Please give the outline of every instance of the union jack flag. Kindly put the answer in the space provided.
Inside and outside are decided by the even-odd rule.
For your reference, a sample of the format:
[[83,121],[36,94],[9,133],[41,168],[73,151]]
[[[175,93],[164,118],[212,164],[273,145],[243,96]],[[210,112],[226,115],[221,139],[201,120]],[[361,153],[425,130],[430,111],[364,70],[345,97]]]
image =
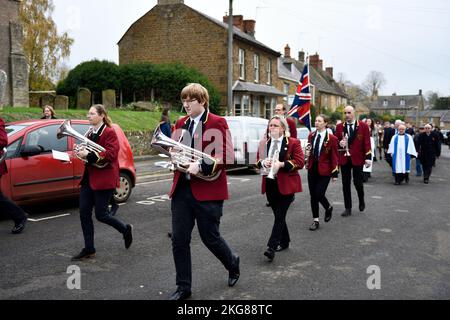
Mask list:
[[309,76],[309,67],[307,62],[304,67],[296,92],[295,97],[290,110],[288,111],[287,116],[291,116],[296,118],[302,123],[311,131],[311,115],[310,111],[311,107],[311,98]]

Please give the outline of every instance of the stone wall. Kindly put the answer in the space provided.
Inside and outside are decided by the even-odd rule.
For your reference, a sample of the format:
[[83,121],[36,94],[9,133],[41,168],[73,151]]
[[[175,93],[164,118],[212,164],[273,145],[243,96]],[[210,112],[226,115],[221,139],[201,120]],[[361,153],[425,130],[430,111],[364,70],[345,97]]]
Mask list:
[[143,132],[125,132],[125,134],[131,146],[132,151],[134,156],[151,155],[155,155],[158,153],[151,149],[150,144],[152,138],[153,132],[145,131],[146,132],[141,131]]

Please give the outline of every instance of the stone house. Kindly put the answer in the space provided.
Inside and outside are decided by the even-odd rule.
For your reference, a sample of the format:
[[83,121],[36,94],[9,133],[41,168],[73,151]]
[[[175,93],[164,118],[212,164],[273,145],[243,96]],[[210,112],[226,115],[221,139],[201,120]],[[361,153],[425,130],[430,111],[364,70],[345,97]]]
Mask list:
[[[309,57],[310,66],[309,70],[312,99],[312,104],[316,107],[315,111],[318,115],[322,110],[335,111],[338,107],[347,105],[348,97],[344,90],[340,87],[333,77],[333,68],[329,67],[323,70],[323,62],[317,53]],[[277,81],[277,87],[282,88],[283,92],[288,95],[288,102],[289,106],[293,101],[298,83],[305,64],[305,53],[301,50],[298,55],[298,59],[291,57],[291,50],[288,44],[284,49],[284,56],[280,57],[278,61],[278,70],[279,78]]]
[[390,96],[381,96],[375,95],[372,99],[368,104],[368,108],[376,114],[381,116],[384,114],[389,114],[392,116],[406,116],[409,111],[423,111],[427,109],[426,102],[422,94],[422,90],[419,90],[418,95],[398,95],[395,93]]
[[0,105],[29,107],[29,103],[28,90],[29,90],[28,79],[28,70],[27,61],[23,49],[23,31],[19,19],[19,12],[20,0],[0,0],[0,69],[6,73],[7,77],[6,89],[3,97],[3,101],[0,101]]
[[[222,97],[221,106],[227,106],[227,95],[228,85],[227,80],[228,16],[223,17],[223,21],[216,20],[184,4],[183,0],[158,0],[157,5],[130,26],[118,43],[119,49],[119,64],[126,64],[140,62],[149,62],[157,64],[179,62],[195,68],[207,76],[219,91]],[[263,117],[270,117],[277,102],[281,101],[285,95],[276,85],[278,77],[277,61],[281,54],[255,39],[255,20],[244,20],[242,15],[235,15],[233,21],[233,115],[247,115]]]
[[[417,112],[417,110],[410,110],[406,112],[405,118],[405,122],[409,122],[416,125],[420,125],[428,123],[432,123],[434,126],[438,126],[442,129],[450,129],[450,110],[437,110],[431,109]],[[418,122],[416,120],[418,116]]]

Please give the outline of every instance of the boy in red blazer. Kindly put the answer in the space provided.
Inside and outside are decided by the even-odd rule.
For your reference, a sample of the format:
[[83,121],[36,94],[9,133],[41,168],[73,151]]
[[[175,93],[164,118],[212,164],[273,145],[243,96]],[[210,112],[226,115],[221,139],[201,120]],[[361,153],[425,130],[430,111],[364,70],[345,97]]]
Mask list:
[[[341,215],[345,217],[350,216],[352,208],[351,189],[351,175],[353,170],[354,185],[357,191],[359,202],[359,210],[362,212],[365,208],[363,180],[363,166],[371,166],[371,154],[370,131],[366,123],[356,120],[354,107],[348,105],[344,110],[346,121],[341,123],[336,126],[336,136],[338,139],[340,148],[339,157],[339,164],[341,169],[343,190],[345,209]],[[349,152],[347,154],[347,148]]]
[[319,202],[325,208],[325,222],[329,222],[332,216],[333,208],[325,196],[327,188],[331,179],[335,182],[338,176],[338,142],[336,137],[327,131],[327,125],[330,119],[325,115],[320,114],[316,118],[315,123],[316,131],[309,134],[308,143],[311,147],[307,165],[308,175],[308,183],[310,194],[312,212],[314,221],[310,228],[311,232],[319,229]]
[[286,215],[289,208],[294,199],[294,194],[302,191],[301,179],[298,170],[304,167],[304,155],[299,140],[289,136],[288,125],[285,118],[279,115],[275,115],[269,122],[269,139],[261,141],[257,156],[257,166],[261,169],[263,173],[268,173],[271,169],[275,175],[274,179],[268,178],[267,174],[262,176],[262,194],[266,193],[267,199],[273,211],[275,218],[272,232],[267,245],[267,249],[264,254],[270,262],[274,259],[276,251],[280,251],[289,247],[290,240],[288,228],[286,222]]

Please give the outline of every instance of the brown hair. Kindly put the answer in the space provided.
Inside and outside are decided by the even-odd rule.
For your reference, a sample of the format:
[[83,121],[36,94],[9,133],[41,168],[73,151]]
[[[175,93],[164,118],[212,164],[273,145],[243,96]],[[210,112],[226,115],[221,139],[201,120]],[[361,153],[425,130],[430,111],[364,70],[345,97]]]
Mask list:
[[198,100],[199,103],[205,103],[205,108],[209,108],[209,94],[206,88],[201,85],[202,84],[196,83],[190,83],[184,88],[183,89],[181,93],[181,99],[183,100],[189,98]]
[[321,117],[324,121],[327,125],[328,123],[329,125],[330,117],[324,114],[320,114],[316,116],[316,118],[319,117]]
[[101,104],[96,104],[98,105],[92,105],[92,107],[96,109],[96,110],[99,115],[103,115],[105,116],[103,120],[103,121],[107,126],[108,127],[112,127],[112,121],[108,114],[105,106]]
[[54,117],[55,116],[55,112],[52,106],[48,105],[44,106],[42,110],[44,114],[46,108],[47,108],[49,109],[51,113],[51,117]]

